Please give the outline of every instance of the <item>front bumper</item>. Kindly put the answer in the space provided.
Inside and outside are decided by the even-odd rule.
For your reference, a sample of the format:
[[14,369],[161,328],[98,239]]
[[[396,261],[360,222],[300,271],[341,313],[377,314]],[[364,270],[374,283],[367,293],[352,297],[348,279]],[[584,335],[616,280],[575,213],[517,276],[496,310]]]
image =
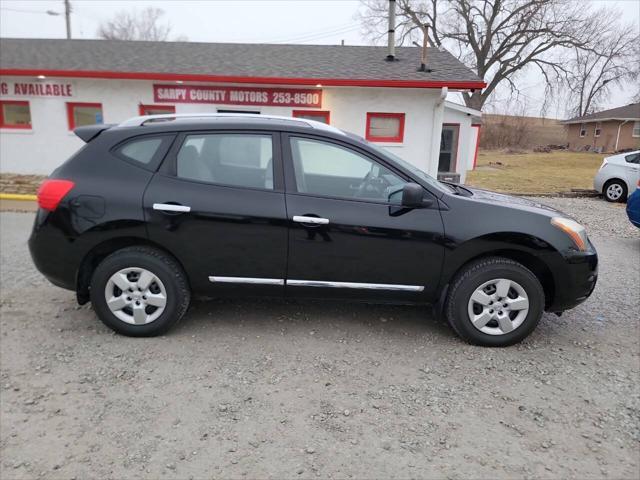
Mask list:
[[573,308],[586,300],[592,293],[596,286],[598,275],[598,257],[595,248],[590,243],[590,249],[586,252],[573,252],[564,255],[562,264],[556,265],[554,269],[555,294],[551,304],[547,306],[547,311],[559,312]]

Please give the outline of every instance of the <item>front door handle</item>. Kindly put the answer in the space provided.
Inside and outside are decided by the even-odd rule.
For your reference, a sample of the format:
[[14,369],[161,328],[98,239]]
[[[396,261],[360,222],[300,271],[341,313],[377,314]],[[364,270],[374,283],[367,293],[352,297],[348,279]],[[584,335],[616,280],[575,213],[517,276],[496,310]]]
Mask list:
[[153,203],[153,210],[168,212],[183,213],[187,213],[191,211],[191,207],[182,205],[175,204],[159,203]]
[[329,219],[325,218],[316,217],[308,216],[293,216],[293,222],[298,223],[308,224],[321,225],[325,225],[329,224]]

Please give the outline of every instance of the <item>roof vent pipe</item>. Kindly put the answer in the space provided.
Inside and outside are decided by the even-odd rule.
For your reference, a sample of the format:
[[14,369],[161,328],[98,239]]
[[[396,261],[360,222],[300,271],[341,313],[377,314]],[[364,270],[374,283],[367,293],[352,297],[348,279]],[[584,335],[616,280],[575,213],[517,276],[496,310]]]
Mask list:
[[395,60],[395,24],[396,2],[395,0],[389,0],[388,21],[388,54],[386,58],[387,61],[391,61]]

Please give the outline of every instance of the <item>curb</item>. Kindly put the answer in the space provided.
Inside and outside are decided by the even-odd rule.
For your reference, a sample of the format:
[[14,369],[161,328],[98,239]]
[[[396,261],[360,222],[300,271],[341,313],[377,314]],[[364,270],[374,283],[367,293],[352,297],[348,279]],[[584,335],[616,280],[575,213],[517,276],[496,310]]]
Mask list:
[[7,200],[30,201],[34,201],[38,200],[36,195],[26,194],[0,193],[0,200]]

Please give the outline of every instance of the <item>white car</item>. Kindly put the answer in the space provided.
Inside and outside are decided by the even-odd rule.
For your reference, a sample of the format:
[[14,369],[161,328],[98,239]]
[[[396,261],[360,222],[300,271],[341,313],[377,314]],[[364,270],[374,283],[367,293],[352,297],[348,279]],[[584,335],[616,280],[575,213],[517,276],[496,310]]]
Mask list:
[[603,162],[594,179],[594,188],[603,195],[606,200],[610,202],[624,202],[630,194],[634,192],[640,180],[640,150],[628,152],[615,155],[604,158]]

